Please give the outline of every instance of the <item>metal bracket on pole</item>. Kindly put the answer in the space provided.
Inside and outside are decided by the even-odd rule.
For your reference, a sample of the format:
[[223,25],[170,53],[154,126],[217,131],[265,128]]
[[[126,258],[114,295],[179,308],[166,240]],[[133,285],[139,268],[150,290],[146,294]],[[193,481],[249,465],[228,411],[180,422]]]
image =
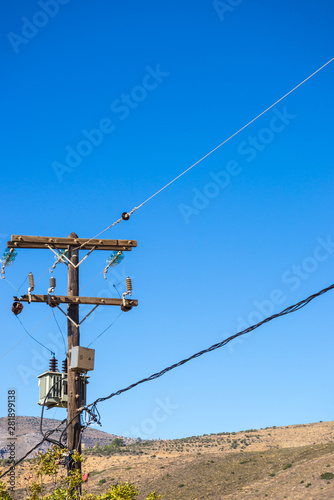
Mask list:
[[131,295],[131,291],[127,291],[123,293],[122,296],[123,306],[126,306],[126,302],[125,297],[127,295]]

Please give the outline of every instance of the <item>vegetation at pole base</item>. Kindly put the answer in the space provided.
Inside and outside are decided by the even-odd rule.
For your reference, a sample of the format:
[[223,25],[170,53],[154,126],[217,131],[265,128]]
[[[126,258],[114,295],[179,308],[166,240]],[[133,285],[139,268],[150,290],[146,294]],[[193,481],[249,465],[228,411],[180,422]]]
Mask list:
[[7,491],[5,484],[1,481],[0,482],[0,500],[11,500],[12,498],[12,497]]
[[[82,488],[85,482],[81,470],[74,465],[84,462],[84,457],[77,452],[72,454],[65,450],[53,445],[46,453],[38,452],[32,462],[31,471],[36,479],[30,486],[26,488],[26,500],[74,500],[78,499],[85,500],[133,500],[139,493],[137,487],[127,482],[121,482],[111,485],[107,490],[100,494],[89,493],[88,488]],[[0,500],[12,500],[12,496],[8,491],[5,484],[0,481]],[[156,500],[163,497],[152,491],[146,498],[146,500]],[[64,469],[60,472],[60,466],[66,466],[66,471],[70,468],[69,474],[64,477]],[[52,478],[51,487],[49,482],[45,485],[43,479],[46,477]],[[107,482],[105,478],[99,481],[99,487]],[[118,447],[122,445],[119,439],[117,443]]]

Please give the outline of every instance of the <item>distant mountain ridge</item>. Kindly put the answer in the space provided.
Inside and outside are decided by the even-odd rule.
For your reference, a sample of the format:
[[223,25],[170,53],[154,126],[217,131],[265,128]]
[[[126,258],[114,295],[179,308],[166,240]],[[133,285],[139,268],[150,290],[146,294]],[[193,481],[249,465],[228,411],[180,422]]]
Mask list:
[[[38,443],[42,438],[40,431],[40,417],[16,416],[16,434],[17,438],[16,447],[16,459],[18,459],[26,453]],[[118,436],[93,428],[87,428],[83,435],[82,442],[84,448],[88,448],[92,447],[98,442],[102,446],[110,444]],[[9,434],[8,431],[7,417],[0,417],[0,459],[8,458],[9,453],[7,447]],[[43,420],[43,432],[53,429],[58,426],[61,422],[60,420],[45,418]],[[35,454],[39,451],[45,451],[49,446],[46,442],[36,449]],[[136,441],[133,439],[123,438],[126,443]],[[57,431],[52,437],[59,437],[61,431]],[[32,454],[29,458],[33,456]]]

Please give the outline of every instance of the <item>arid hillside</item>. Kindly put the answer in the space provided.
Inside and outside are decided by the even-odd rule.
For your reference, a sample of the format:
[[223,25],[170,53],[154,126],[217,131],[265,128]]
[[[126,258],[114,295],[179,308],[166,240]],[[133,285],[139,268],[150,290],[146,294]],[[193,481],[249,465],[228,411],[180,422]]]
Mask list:
[[[155,490],[162,494],[164,500],[183,500],[218,499],[235,500],[268,498],[278,500],[321,499],[334,500],[334,422],[320,422],[315,424],[287,426],[279,428],[251,429],[236,433],[223,432],[219,434],[189,437],[177,440],[123,441],[123,446],[112,447],[113,436],[93,430],[95,443],[90,442],[85,448],[86,461],[83,465],[84,472],[89,472],[90,476],[87,484],[88,492],[103,492],[111,483],[128,481],[138,486],[140,494],[137,498],[141,500],[151,491]],[[25,462],[18,470],[17,498],[25,498],[25,489],[29,481],[23,479],[29,476],[30,463]],[[107,436],[108,442],[102,440]]]

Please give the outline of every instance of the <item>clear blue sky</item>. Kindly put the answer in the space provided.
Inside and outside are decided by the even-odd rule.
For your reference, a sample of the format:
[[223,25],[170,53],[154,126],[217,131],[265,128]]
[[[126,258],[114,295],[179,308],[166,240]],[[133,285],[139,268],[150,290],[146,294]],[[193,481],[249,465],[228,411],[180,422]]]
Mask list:
[[[232,1],[108,2],[101,0],[18,1],[7,4],[0,21],[1,65],[4,71],[1,80],[1,253],[12,233],[63,237],[74,231],[81,237],[91,237],[143,201],[333,57],[333,3],[329,0]],[[96,369],[89,375],[88,402],[124,387],[206,347],[334,282],[333,175],[333,88],[334,66],[333,62],[302,87],[135,213],[130,219],[104,233],[105,238],[137,238],[139,247],[126,255],[123,263],[107,276],[116,284],[129,274],[133,279],[133,297],[139,299],[139,307],[120,317],[113,327],[92,345],[96,350]],[[104,431],[147,438],[173,438],[208,433],[332,420],[334,407],[331,395],[333,336],[333,293],[329,293],[299,312],[268,324],[240,341],[200,358],[156,380],[99,405]],[[49,353],[28,337],[3,357],[26,333],[8,308],[1,316],[1,415],[5,415],[7,388],[16,388],[19,415],[39,415],[37,375],[47,369]],[[6,276],[17,288],[31,270],[37,280],[54,263],[53,254],[46,250],[20,250],[14,265],[6,269]],[[86,347],[120,312],[115,308],[103,307],[81,327],[81,342]],[[54,346],[60,362],[65,352],[53,317],[32,333],[41,342]],[[104,269],[107,253],[96,252],[80,266],[80,283],[82,287]],[[20,319],[30,332],[51,313],[48,306],[26,304]],[[113,287],[100,276],[81,292],[88,296],[116,296]],[[1,313],[11,302],[14,290],[5,280],[0,281]],[[56,266],[57,294],[66,294],[66,266]],[[48,273],[36,284],[35,293],[47,293]],[[64,418],[65,410],[47,411],[49,417]],[[66,333],[66,318],[56,312],[61,329]]]

